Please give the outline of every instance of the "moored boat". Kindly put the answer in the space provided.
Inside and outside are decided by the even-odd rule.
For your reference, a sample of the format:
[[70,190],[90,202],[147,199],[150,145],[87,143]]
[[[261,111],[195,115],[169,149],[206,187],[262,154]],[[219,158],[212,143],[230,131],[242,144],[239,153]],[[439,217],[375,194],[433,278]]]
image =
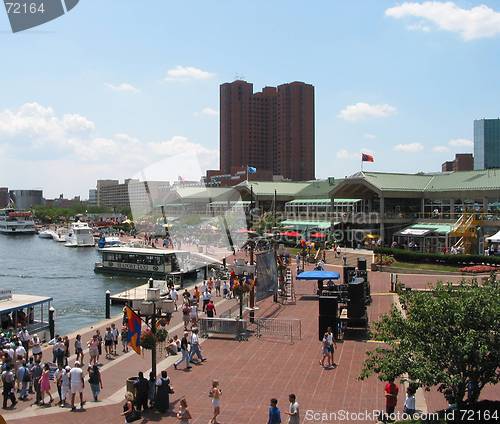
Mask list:
[[35,224],[32,215],[31,211],[18,211],[12,208],[6,208],[4,209],[0,209],[0,234],[21,235],[28,235],[37,233],[36,232]]
[[90,228],[87,223],[79,221],[72,224],[68,234],[65,239],[65,246],[70,247],[94,247],[95,243],[92,232]]

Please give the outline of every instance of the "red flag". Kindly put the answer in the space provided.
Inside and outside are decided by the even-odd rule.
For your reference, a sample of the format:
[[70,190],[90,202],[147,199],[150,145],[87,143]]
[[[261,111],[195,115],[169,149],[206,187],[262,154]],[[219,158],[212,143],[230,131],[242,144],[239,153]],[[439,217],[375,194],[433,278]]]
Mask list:
[[372,155],[364,153],[362,153],[362,161],[365,162],[374,162],[374,157]]

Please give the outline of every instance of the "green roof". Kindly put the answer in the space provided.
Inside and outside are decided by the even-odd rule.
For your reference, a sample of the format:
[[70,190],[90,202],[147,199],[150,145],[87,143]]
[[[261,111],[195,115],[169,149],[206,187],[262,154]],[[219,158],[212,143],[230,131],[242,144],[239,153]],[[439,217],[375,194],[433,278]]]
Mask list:
[[206,200],[207,202],[211,199],[221,198],[234,198],[240,196],[235,189],[229,188],[208,187],[198,186],[191,187],[180,187],[175,190],[177,196],[181,199],[191,199]]
[[236,186],[236,188],[244,188],[249,190],[251,186],[255,196],[274,196],[275,190],[277,195],[295,198],[326,198],[335,185],[335,181],[323,180],[315,180],[313,181],[296,182],[280,181],[244,181]]
[[360,172],[343,180],[343,184],[359,180],[363,180],[375,187],[381,191],[398,191],[421,192],[470,191],[493,190],[500,190],[500,169],[491,169],[487,170],[461,171],[454,172],[409,174],[399,173]]
[[446,234],[452,231],[453,227],[453,224],[443,224],[423,223],[416,223],[418,224],[414,224],[406,228],[419,229],[426,229],[431,230],[434,232],[439,233]]
[[[286,203],[289,204],[331,204],[331,201],[332,202],[330,198],[325,198],[327,199],[297,199]],[[361,199],[349,199],[335,198],[333,203],[356,203],[361,201]]]

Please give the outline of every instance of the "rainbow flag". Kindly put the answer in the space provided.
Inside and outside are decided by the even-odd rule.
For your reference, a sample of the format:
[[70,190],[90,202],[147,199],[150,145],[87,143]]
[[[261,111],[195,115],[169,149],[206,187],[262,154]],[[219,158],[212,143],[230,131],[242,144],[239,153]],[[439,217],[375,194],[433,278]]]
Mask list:
[[127,339],[128,344],[137,354],[141,354],[140,342],[141,336],[141,331],[142,323],[140,318],[128,305],[126,307],[128,333]]

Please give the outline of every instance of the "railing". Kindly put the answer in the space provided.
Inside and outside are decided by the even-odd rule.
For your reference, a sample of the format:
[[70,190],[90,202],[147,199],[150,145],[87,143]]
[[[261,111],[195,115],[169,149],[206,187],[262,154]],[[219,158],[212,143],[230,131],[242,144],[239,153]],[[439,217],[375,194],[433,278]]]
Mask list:
[[291,344],[295,340],[299,340],[302,338],[301,325],[301,320],[297,319],[262,318],[257,318],[255,321],[257,337],[266,337],[283,338],[289,340]]
[[200,336],[208,338],[210,334],[223,335],[228,335],[233,337],[238,340],[248,340],[248,321],[244,320],[225,318],[202,318],[198,320],[198,327],[200,332]]

